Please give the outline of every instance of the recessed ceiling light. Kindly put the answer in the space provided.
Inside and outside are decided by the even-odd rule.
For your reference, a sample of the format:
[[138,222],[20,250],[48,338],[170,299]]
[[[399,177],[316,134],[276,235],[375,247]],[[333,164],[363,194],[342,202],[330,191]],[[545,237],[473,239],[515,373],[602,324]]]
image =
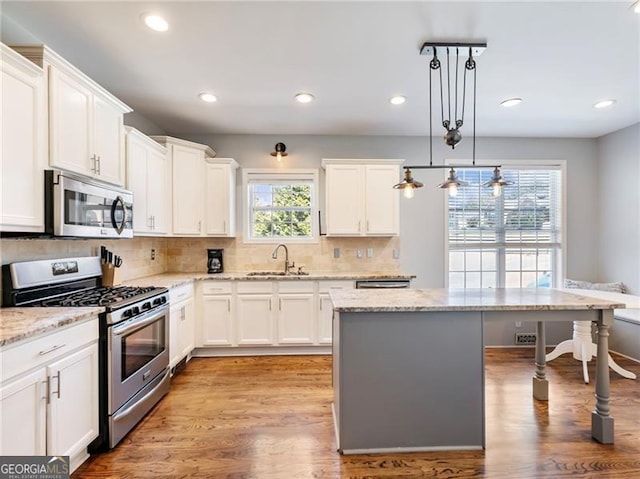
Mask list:
[[308,93],[297,93],[294,98],[299,102],[302,103],[309,103],[313,101],[314,100],[314,96],[312,94]]
[[512,107],[518,105],[524,101],[520,98],[510,98],[504,100],[500,102],[500,105],[504,107]]
[[217,97],[213,94],[206,92],[204,92],[199,94],[199,98],[203,101],[208,103],[212,103],[217,101]]
[[593,106],[594,108],[599,109],[607,108],[615,104],[617,100],[611,99],[605,99],[607,100],[603,100],[596,102]]
[[632,4],[633,9],[635,13],[640,14],[640,0],[638,0]]
[[394,105],[400,105],[406,102],[406,97],[401,95],[397,95],[392,97],[389,100],[390,103]]
[[167,31],[169,27],[168,22],[162,17],[158,15],[152,14],[143,14],[142,17],[145,24],[154,31],[163,32]]

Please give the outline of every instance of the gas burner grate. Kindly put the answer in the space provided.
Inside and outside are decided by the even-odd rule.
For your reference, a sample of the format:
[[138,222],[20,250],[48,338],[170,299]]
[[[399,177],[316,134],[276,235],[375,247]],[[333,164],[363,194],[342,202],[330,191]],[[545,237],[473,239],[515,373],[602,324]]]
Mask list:
[[119,286],[117,287],[102,287],[76,292],[63,297],[46,300],[42,301],[42,306],[78,307],[79,306],[108,306],[118,302],[139,296],[155,290],[155,287],[141,287]]

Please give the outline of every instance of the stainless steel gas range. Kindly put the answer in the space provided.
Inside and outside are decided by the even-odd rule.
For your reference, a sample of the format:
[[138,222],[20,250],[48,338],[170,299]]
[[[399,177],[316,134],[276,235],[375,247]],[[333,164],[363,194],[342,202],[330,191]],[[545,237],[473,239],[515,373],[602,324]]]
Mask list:
[[100,420],[100,434],[90,447],[91,452],[113,448],[146,414],[168,391],[170,384],[169,361],[169,295],[167,289],[154,287],[101,286],[101,266],[99,257],[79,257],[15,263],[3,266],[3,306],[37,306],[46,307],[103,306],[104,310],[100,315],[99,360]]

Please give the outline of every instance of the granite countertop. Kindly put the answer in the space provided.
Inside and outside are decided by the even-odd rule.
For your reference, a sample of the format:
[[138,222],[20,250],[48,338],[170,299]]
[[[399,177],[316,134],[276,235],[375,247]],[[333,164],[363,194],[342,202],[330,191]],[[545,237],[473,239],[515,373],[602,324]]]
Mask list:
[[246,272],[229,272],[227,273],[210,274],[202,273],[166,273],[125,281],[123,284],[130,286],[155,286],[160,287],[173,288],[192,281],[220,280],[225,281],[275,281],[334,280],[386,279],[414,279],[415,275],[396,273],[345,273],[325,272],[311,273],[307,275],[250,275]]
[[344,312],[443,311],[540,311],[561,310],[616,309],[625,307],[624,303],[614,302],[553,289],[437,289],[361,290],[337,290],[329,292],[335,311]]
[[0,348],[13,343],[39,335],[76,322],[80,322],[97,316],[105,308],[97,307],[52,307],[48,308],[40,307],[13,307],[13,308],[0,308]]

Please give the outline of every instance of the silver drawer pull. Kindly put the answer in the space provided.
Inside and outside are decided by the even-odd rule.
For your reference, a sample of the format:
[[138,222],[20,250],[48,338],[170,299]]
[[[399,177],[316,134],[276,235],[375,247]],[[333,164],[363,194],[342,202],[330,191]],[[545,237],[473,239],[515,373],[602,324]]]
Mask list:
[[55,345],[50,348],[46,350],[40,351],[38,355],[43,356],[66,346],[66,344],[62,344],[60,345]]

